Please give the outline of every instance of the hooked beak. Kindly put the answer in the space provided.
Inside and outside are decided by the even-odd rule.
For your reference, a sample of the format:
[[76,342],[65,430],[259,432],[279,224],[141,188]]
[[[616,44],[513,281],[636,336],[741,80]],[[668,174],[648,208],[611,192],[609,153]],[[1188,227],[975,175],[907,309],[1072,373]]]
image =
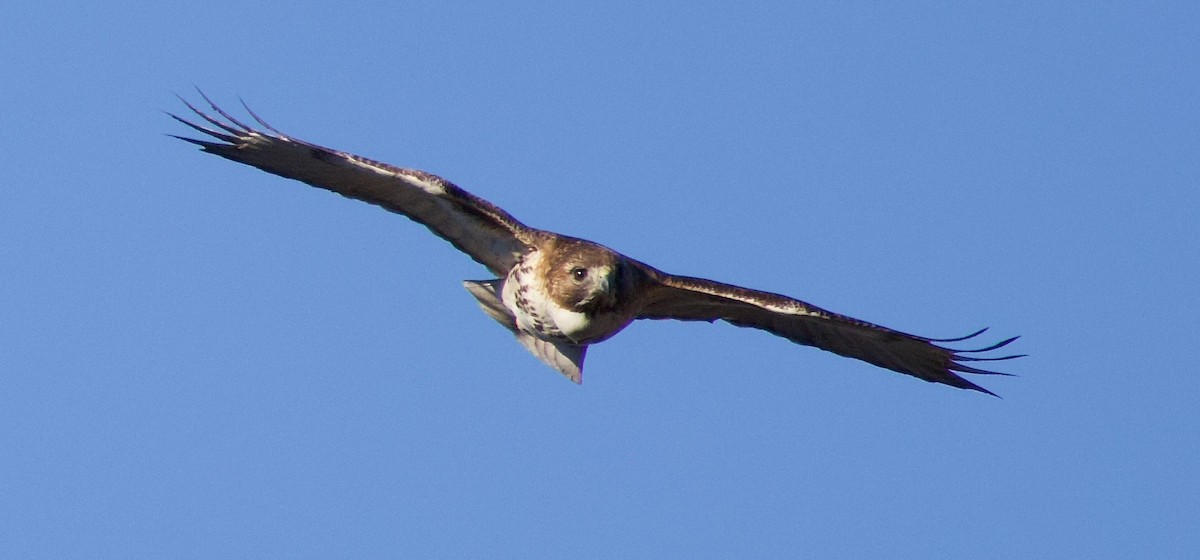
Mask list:
[[615,282],[612,271],[606,269],[603,274],[595,276],[592,280],[593,283],[591,292],[587,298],[580,302],[579,307],[582,310],[594,311],[598,309],[606,309],[616,306]]

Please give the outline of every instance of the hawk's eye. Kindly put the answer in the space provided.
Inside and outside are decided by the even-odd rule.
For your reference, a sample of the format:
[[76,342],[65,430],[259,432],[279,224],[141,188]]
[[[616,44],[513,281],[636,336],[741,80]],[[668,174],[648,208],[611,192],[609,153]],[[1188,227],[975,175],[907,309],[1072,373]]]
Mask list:
[[583,267],[576,267],[571,270],[571,274],[574,280],[578,282],[583,280],[587,278],[588,274],[588,270]]

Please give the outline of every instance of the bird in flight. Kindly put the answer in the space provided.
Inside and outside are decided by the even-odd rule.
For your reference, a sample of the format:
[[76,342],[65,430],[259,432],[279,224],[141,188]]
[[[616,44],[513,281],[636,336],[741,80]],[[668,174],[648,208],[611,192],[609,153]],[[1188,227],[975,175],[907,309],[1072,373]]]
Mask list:
[[245,107],[260,129],[247,125],[217,106],[201,92],[215,117],[180,99],[203,123],[169,115],[209,138],[175,137],[199,146],[206,152],[398,213],[422,224],[495,274],[495,279],[463,282],[487,315],[508,329],[527,350],[574,382],[580,383],[587,347],[608,339],[637,319],[668,319],[715,322],[720,319],[736,326],[760,329],[802,345],[814,347],[928,381],[995,395],[958,374],[1008,375],[968,365],[977,362],[1008,360],[1022,355],[993,356],[991,352],[1011,344],[1017,336],[978,349],[956,350],[943,345],[971,340],[987,329],[958,338],[938,339],[916,336],[832,312],[786,296],[698,278],[669,274],[594,242],[529,227],[500,208],[435,175],[419,170],[399,167],[295,139],[275,129]]

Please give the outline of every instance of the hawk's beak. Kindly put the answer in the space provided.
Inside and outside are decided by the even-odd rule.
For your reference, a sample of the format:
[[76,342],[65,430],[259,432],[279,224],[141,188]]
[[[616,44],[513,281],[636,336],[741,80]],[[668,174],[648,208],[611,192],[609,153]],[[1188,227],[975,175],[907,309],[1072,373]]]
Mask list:
[[616,303],[615,286],[612,271],[606,271],[606,273],[597,279],[592,299],[596,308],[610,308],[614,307]]

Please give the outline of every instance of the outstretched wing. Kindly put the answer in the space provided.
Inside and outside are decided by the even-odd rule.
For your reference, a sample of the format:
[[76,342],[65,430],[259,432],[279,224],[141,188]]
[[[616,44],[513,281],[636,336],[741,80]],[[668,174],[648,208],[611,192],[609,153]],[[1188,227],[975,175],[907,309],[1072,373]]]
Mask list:
[[247,108],[250,114],[265,131],[258,130],[239,121],[215,105],[201,93],[210,106],[222,119],[206,114],[181,98],[187,107],[214,128],[194,123],[172,114],[175,119],[216,140],[176,137],[202,147],[204,151],[284,177],[297,180],[404,215],[422,224],[501,277],[506,275],[530,242],[532,230],[501,209],[439,177],[419,170],[400,168],[359,156],[312,144],[286,136],[263,121]]
[[761,329],[797,343],[815,347],[929,381],[996,395],[962,377],[957,373],[1008,375],[969,366],[963,362],[994,361],[1021,357],[1017,355],[990,357],[978,355],[1006,346],[1018,337],[1013,337],[983,348],[971,350],[955,350],[938,345],[968,340],[982,333],[985,329],[964,337],[952,339],[933,339],[907,334],[831,312],[786,296],[743,288],[704,279],[669,275],[646,267],[648,279],[642,310],[637,318],[715,321],[723,320],[737,326]]

